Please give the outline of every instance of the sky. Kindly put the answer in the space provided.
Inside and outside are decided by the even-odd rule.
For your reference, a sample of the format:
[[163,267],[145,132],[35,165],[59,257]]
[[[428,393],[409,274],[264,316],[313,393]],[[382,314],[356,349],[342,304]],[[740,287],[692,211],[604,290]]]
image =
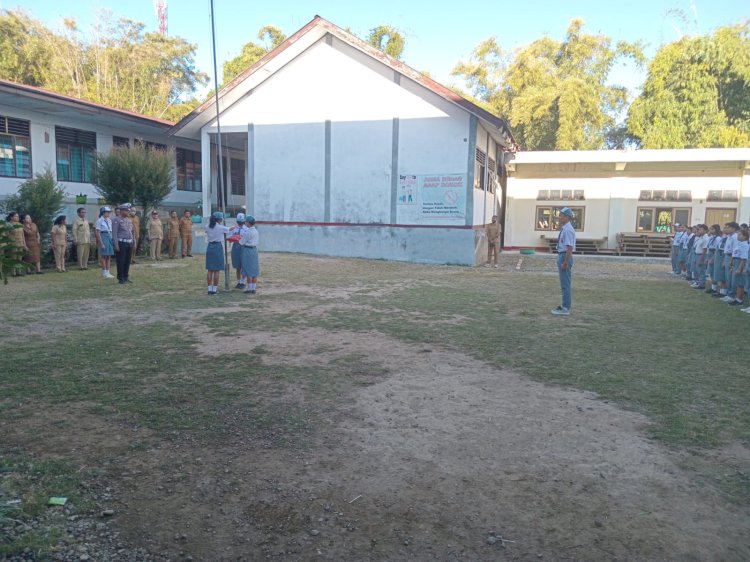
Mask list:
[[[451,70],[460,60],[468,60],[476,44],[493,35],[506,51],[524,46],[545,35],[562,41],[569,22],[574,17],[584,18],[586,32],[609,35],[614,41],[643,41],[647,56],[653,56],[660,45],[676,40],[684,34],[694,35],[707,33],[718,26],[733,24],[750,18],[750,3],[746,0],[633,0],[617,3],[617,9],[604,8],[607,4],[599,0],[530,0],[511,2],[464,3],[453,0],[378,0],[374,2],[334,0],[294,0],[257,2],[238,0],[214,0],[216,20],[218,70],[220,83],[223,62],[236,56],[247,41],[258,42],[257,33],[261,27],[272,23],[289,36],[318,15],[343,28],[349,28],[363,38],[371,28],[384,24],[398,28],[406,38],[406,47],[401,60],[418,71],[428,71],[432,78],[446,85],[460,85],[460,81],[451,75]],[[158,26],[152,0],[77,0],[70,2],[55,0],[0,0],[0,9],[23,9],[49,27],[60,28],[63,18],[74,18],[80,29],[87,31],[103,9],[117,16],[144,22],[149,30],[156,30]],[[196,66],[211,77],[210,88],[213,84],[213,72],[210,17],[210,0],[168,0],[168,34],[179,36],[197,45]],[[627,86],[634,94],[645,77],[645,72],[628,63],[613,68],[609,82]]]

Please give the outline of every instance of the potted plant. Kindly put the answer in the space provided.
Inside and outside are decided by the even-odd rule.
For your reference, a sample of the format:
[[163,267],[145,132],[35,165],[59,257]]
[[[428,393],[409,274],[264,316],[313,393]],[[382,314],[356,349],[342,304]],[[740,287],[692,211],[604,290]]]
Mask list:
[[87,202],[87,196],[82,193],[77,194],[75,197],[76,204],[86,204]]

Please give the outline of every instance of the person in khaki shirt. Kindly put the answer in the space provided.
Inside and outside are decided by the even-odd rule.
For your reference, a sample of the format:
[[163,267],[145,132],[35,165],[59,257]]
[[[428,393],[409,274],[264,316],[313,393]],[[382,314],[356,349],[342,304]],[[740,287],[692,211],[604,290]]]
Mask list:
[[178,241],[180,237],[180,221],[176,212],[171,210],[167,227],[168,253],[170,259],[176,258]]
[[498,267],[497,261],[500,248],[500,236],[502,228],[498,221],[497,215],[493,215],[492,222],[486,225],[486,235],[488,246],[488,255],[486,267],[490,267],[494,263],[494,268]]
[[161,260],[161,248],[164,235],[163,230],[163,225],[159,217],[159,213],[154,209],[147,224],[147,238],[149,242],[150,252],[150,256],[152,260],[157,261]]
[[65,256],[67,244],[67,220],[65,216],[61,215],[56,218],[51,233],[52,244],[57,272],[66,272],[65,261]]
[[181,242],[181,254],[182,258],[188,257],[192,257],[191,251],[192,247],[192,231],[193,223],[191,217],[191,213],[189,210],[185,210],[183,216],[179,222],[179,227]]
[[87,269],[90,252],[91,242],[90,224],[86,216],[86,209],[82,207],[77,209],[77,217],[73,223],[72,228],[73,239],[75,243],[79,269],[83,270]]
[[129,213],[130,220],[133,224],[134,233],[134,237],[133,250],[131,256],[131,263],[137,263],[135,259],[138,248],[140,237],[140,217],[137,216],[135,210],[131,209]]

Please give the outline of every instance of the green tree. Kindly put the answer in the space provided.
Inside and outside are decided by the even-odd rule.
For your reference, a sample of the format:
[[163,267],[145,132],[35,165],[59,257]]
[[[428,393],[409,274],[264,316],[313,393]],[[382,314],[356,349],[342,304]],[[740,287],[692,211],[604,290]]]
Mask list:
[[405,39],[402,33],[397,29],[390,25],[381,25],[372,29],[366,39],[368,43],[392,57],[400,60],[405,46]]
[[270,25],[266,25],[259,30],[257,37],[260,41],[265,41],[265,45],[248,42],[243,46],[240,54],[236,57],[223,63],[223,85],[227,83],[246,69],[251,66],[269,52],[277,47],[286,39],[286,35],[277,27]]
[[195,46],[178,37],[166,37],[159,34],[146,32],[144,24],[126,19],[113,21],[104,17],[99,21],[91,38],[86,38],[73,19],[65,19],[62,31],[54,32],[21,11],[1,11],[0,16],[0,77],[36,86],[116,108],[162,118],[167,115],[175,119],[189,112],[189,105],[184,105],[199,86],[207,83],[207,76],[196,68],[194,62]]
[[531,150],[576,150],[599,149],[607,146],[611,138],[621,134],[617,121],[627,106],[628,92],[626,88],[607,84],[611,69],[618,60],[629,58],[641,65],[643,58],[641,46],[636,43],[619,42],[613,46],[610,38],[603,35],[591,35],[583,32],[584,20],[572,19],[563,42],[544,37],[513,53],[504,52],[493,37],[477,45],[470,61],[458,63],[452,73],[463,78],[472,95],[491,110],[508,117],[515,137],[523,149]]
[[7,211],[16,210],[22,213],[29,213],[37,225],[42,236],[51,232],[53,218],[62,212],[62,202],[66,194],[63,186],[57,183],[49,165],[44,171],[35,175],[22,183],[15,194],[5,200],[4,206]]
[[[131,147],[115,147],[110,152],[97,154],[97,164],[94,184],[97,192],[109,202],[118,203],[133,202],[142,207],[145,217],[149,216],[150,211],[157,207],[172,190],[174,186],[174,178],[173,167],[175,160],[174,150],[148,149],[138,143]],[[141,230],[145,229],[145,219],[141,225]]]
[[642,92],[630,106],[627,123],[629,133],[638,140],[643,148],[740,147],[750,146],[750,39],[748,22],[738,25],[718,28],[710,35],[683,38],[660,48],[648,66],[648,74]]

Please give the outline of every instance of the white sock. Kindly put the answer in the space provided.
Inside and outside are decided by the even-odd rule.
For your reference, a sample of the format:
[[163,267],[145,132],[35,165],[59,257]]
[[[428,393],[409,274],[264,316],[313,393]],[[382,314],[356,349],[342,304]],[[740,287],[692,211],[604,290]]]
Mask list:
[[720,289],[720,293],[721,295],[725,295],[726,297],[727,291],[726,289]]
[[711,287],[712,291],[714,291],[715,292],[717,287],[715,283],[714,285],[712,282]]
[[250,285],[251,290],[256,290],[256,288],[257,284],[251,282]]

